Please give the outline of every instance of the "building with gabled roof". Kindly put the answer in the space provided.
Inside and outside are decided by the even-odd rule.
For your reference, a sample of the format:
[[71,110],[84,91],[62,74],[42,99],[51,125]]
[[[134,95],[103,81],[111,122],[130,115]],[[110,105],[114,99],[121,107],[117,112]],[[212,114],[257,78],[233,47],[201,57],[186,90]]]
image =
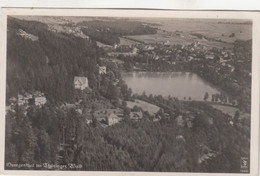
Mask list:
[[87,77],[83,77],[75,76],[74,79],[74,85],[75,89],[77,89],[84,90],[84,89],[89,87],[88,84],[88,78]]
[[110,113],[109,116],[106,117],[106,121],[107,125],[110,125],[108,126],[113,125],[120,122],[122,119],[123,118],[118,117],[116,114],[112,113]]
[[41,107],[43,105],[47,102],[46,98],[42,96],[43,97],[37,97],[33,98],[35,99],[35,104],[36,106],[40,106]]
[[95,111],[93,115],[94,115],[94,116],[97,120],[98,121],[102,123],[106,124],[110,126],[111,125],[113,125],[120,122],[122,119],[123,113],[121,109],[102,109]]
[[106,67],[104,66],[100,66],[99,69],[99,74],[101,75],[102,74],[106,74]]

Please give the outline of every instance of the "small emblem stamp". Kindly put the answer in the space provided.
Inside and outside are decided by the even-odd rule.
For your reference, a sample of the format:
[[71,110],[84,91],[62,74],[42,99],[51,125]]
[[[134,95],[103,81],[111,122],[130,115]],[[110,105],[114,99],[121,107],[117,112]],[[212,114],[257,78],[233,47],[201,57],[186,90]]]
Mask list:
[[248,157],[241,157],[240,162],[240,172],[249,172],[249,162]]

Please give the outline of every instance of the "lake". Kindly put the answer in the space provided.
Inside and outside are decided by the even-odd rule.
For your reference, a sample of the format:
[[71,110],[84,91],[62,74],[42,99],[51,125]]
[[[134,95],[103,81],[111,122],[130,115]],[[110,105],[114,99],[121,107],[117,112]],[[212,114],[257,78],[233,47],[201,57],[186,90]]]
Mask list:
[[171,96],[176,97],[180,100],[183,100],[185,96],[187,100],[190,96],[192,100],[202,101],[206,92],[210,95],[208,100],[211,100],[211,95],[214,94],[219,93],[219,91],[211,85],[196,74],[188,72],[126,72],[122,74],[122,76],[128,86],[128,87],[132,89],[133,93],[142,94],[145,90],[146,96],[151,94],[156,95],[161,95],[165,97]]

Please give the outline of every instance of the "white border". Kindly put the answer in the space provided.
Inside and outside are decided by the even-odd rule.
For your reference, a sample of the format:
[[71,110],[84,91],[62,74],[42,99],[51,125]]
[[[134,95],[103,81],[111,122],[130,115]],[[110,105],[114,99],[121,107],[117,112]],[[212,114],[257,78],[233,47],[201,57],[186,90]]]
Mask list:
[[207,173],[170,173],[162,172],[164,173],[152,172],[101,172],[71,171],[4,171],[4,145],[0,148],[0,168],[1,174],[24,175],[69,175],[73,174],[82,175],[151,175],[220,175],[227,175],[231,176],[236,175],[258,175],[258,154],[259,146],[258,148],[259,134],[259,91],[259,60],[260,52],[259,54],[260,42],[260,18],[259,13],[248,12],[216,11],[215,12],[209,11],[183,11],[149,10],[119,10],[85,9],[39,9],[9,8],[3,8],[1,12],[0,29],[1,46],[0,55],[0,79],[1,83],[0,90],[0,113],[1,117],[0,124],[0,139],[3,145],[4,144],[5,124],[5,89],[6,67],[6,37],[7,15],[37,15],[44,16],[42,15],[51,16],[100,16],[123,17],[148,17],[155,18],[153,17],[170,18],[203,18],[207,19],[211,18],[213,19],[217,18],[226,19],[251,19],[253,22],[253,51],[252,84],[252,99],[251,122],[251,139],[250,152],[251,150],[250,174],[225,174],[221,173],[217,174]]
[[159,0],[161,1],[155,0],[54,0],[56,1],[50,0],[22,0],[24,1],[18,0],[0,0],[0,8],[2,2],[2,7],[23,7],[32,8],[30,7],[37,8],[139,8],[162,9],[167,9],[190,10],[260,10],[260,1],[258,0],[198,0]]

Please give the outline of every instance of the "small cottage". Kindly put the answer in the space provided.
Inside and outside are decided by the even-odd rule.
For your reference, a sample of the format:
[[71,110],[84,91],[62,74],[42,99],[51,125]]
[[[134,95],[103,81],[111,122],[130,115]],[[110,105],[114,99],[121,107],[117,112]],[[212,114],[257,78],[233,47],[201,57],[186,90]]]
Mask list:
[[216,57],[212,54],[208,54],[204,56],[206,57],[204,58],[211,60],[212,60]]
[[77,89],[84,90],[84,89],[89,87],[88,84],[88,78],[87,77],[83,77],[75,76],[74,79],[74,85],[75,89]]
[[35,97],[35,104],[36,106],[40,106],[44,105],[47,101],[45,97]]
[[38,91],[37,91],[33,93],[33,97],[32,98],[34,99],[34,103],[36,106],[40,106],[44,105],[47,101],[45,96],[43,95],[45,94]]
[[105,74],[106,74],[106,67],[105,66],[101,66],[100,68],[99,66],[99,73],[100,75]]

